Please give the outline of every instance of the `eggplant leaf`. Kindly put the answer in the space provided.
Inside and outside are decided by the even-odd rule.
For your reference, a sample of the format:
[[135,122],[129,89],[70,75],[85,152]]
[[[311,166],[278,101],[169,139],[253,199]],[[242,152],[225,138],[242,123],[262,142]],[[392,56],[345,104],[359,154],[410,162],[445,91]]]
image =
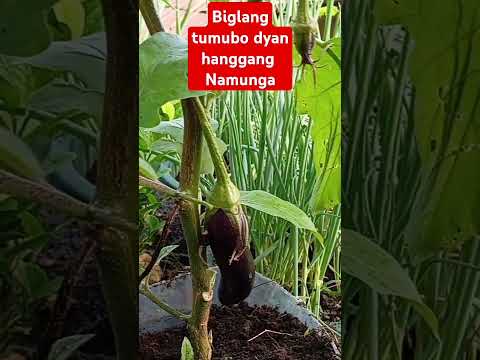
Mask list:
[[143,158],[139,157],[139,171],[140,175],[153,180],[157,180],[158,178],[156,173],[152,166],[145,160]]
[[16,175],[35,180],[43,180],[45,175],[44,171],[39,162],[29,147],[21,139],[11,132],[0,127],[0,168],[4,169],[11,172]]
[[312,57],[317,61],[315,69],[311,66],[306,66],[303,76],[296,86],[297,106],[299,113],[308,115],[313,122],[312,129],[312,137],[314,144],[314,161],[316,172],[316,182],[313,195],[309,204],[316,214],[327,208],[332,208],[340,203],[341,174],[340,169],[340,133],[341,123],[340,119],[341,105],[341,68],[335,59],[341,59],[341,39],[335,39],[328,51],[316,45]]
[[427,324],[434,335],[438,338],[438,319],[432,311],[423,301],[415,285],[407,273],[393,256],[368,238],[352,230],[342,229],[342,270],[363,282],[375,291],[384,295],[390,295],[400,297],[412,303],[413,307],[424,320]]
[[188,68],[187,47],[187,41],[176,35],[163,32],[154,35],[150,37],[141,44],[139,48],[139,87],[140,109],[140,126],[145,127],[155,127],[160,121],[160,107],[168,101],[198,96],[205,95],[205,92],[193,92],[188,89],[187,66]]
[[315,232],[317,232],[316,228],[309,216],[296,206],[269,193],[261,190],[255,190],[251,191],[241,191],[240,200],[241,204],[247,206],[275,217],[279,217],[291,223],[297,227]]

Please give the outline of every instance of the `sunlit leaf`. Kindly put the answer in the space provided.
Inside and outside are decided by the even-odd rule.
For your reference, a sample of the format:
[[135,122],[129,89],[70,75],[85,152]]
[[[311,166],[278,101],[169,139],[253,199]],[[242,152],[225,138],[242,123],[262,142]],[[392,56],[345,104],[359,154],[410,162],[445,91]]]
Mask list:
[[289,202],[281,199],[267,192],[259,190],[255,190],[251,191],[241,191],[240,202],[244,205],[273,216],[281,218],[291,223],[297,227],[316,232],[316,228],[309,216],[296,206]]
[[165,258],[173,252],[178,246],[179,245],[168,245],[164,247],[161,250],[156,263],[158,264],[161,260]]
[[160,107],[168,101],[204,95],[204,92],[193,92],[188,90],[187,67],[188,67],[187,52],[187,42],[177,35],[162,32],[154,35],[146,40],[140,45],[139,52],[139,87],[140,109],[140,126],[145,127],[154,127],[160,122]]
[[[169,121],[162,121],[156,127],[145,129],[146,130],[158,134],[167,135],[174,139],[173,141],[162,139],[156,141],[151,145],[151,149],[160,152],[175,152],[181,156],[183,144],[184,122],[182,118]],[[214,174],[214,166],[205,139],[202,144],[202,155],[200,167],[200,174]],[[227,146],[220,138],[215,138],[220,153],[222,154],[227,150]],[[215,130],[218,126],[218,122],[212,120],[212,125]]]
[[341,107],[341,69],[336,59],[341,59],[341,39],[335,39],[329,50],[335,57],[319,46],[315,47],[313,57],[316,62],[314,67],[306,65],[302,79],[296,84],[297,108],[300,114],[307,114],[313,122],[312,131],[312,138],[314,142],[314,161],[316,172],[316,180],[315,191],[310,202],[313,211],[320,212],[326,208],[332,208],[340,203],[340,160],[340,137],[341,123],[340,119]]
[[152,167],[147,161],[140,157],[139,158],[139,171],[140,175],[153,180],[157,180],[158,179],[157,175],[155,171]]
[[186,337],[185,336],[182,342],[181,353],[181,360],[193,360],[194,358],[194,354],[192,346],[188,338]]

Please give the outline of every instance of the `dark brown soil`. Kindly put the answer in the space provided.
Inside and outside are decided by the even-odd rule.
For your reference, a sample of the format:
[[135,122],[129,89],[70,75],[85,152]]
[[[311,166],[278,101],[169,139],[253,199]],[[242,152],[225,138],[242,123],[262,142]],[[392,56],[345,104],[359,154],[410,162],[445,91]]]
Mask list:
[[341,321],[342,312],[341,307],[341,298],[327,294],[321,294],[321,306],[322,310],[321,315],[322,320],[328,322],[336,322]]
[[[110,355],[114,354],[114,340],[107,313],[95,259],[95,244],[91,229],[86,222],[75,221],[59,230],[56,235],[37,256],[37,262],[47,273],[51,277],[60,276],[64,279],[62,285],[47,312],[38,315],[34,322],[32,333],[35,338],[39,339],[39,350],[41,355],[57,339],[67,336],[79,334],[95,334],[94,338],[87,342],[81,349],[86,352],[93,354],[101,353]],[[65,223],[65,217],[46,212],[44,216],[50,225],[59,225]]]
[[[231,307],[213,307],[209,325],[213,333],[214,360],[321,360],[340,359],[339,346],[336,340],[328,330],[317,332],[309,331],[300,321],[288,314],[281,314],[276,310],[266,306],[258,307],[250,307],[245,303]],[[165,332],[140,335],[140,343],[141,359],[148,360],[179,360],[182,340],[186,334],[186,330],[182,328]]]

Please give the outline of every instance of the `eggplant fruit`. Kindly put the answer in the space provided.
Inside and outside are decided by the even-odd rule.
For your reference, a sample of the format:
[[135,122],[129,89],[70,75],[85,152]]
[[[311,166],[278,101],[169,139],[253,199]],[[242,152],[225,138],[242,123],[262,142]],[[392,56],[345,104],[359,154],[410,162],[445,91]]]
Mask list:
[[221,280],[219,290],[219,300],[224,305],[231,305],[239,303],[248,297],[253,287],[255,276],[255,263],[249,245],[249,231],[247,218],[242,210],[241,206],[237,206],[233,212],[225,209],[215,209],[207,218],[206,223],[206,227],[208,234],[208,242],[211,248],[212,252],[221,274]]

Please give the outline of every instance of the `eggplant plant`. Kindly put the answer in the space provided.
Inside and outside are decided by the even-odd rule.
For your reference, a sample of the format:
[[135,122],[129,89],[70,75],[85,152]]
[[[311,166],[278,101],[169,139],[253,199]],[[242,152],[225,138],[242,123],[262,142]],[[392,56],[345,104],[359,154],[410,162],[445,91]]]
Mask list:
[[[183,119],[179,189],[172,188],[159,181],[156,174],[144,161],[140,160],[141,168],[140,184],[149,187],[178,200],[183,231],[187,244],[192,276],[193,304],[191,314],[184,314],[155,296],[149,288],[148,282],[144,281],[140,284],[140,292],[165,311],[186,322],[190,341],[194,352],[195,359],[208,360],[212,358],[211,335],[207,328],[217,269],[209,266],[206,260],[206,247],[210,246],[221,274],[219,298],[224,305],[236,304],[245,299],[252,289],[255,273],[255,263],[250,249],[248,220],[243,205],[271,215],[280,217],[301,229],[305,229],[320,238],[313,222],[304,212],[292,204],[263,191],[240,191],[233,181],[229,173],[209,116],[209,97],[202,93],[192,93],[187,90],[186,73],[187,58],[186,43],[180,37],[165,33],[151,1],[143,1],[140,8],[152,36],[140,45],[140,88],[141,122],[155,128],[159,123],[158,110],[166,101],[181,100]],[[201,183],[201,165],[204,140],[214,171],[211,188],[207,192]],[[201,215],[200,203],[207,210]]]

